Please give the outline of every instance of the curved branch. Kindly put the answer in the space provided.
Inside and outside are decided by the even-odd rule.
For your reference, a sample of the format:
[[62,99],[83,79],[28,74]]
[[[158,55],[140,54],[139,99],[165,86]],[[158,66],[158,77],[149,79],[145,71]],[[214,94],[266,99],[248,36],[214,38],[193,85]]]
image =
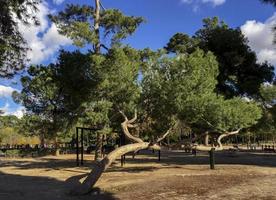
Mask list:
[[227,132],[223,134],[220,135],[217,140],[218,146],[214,146],[202,145],[195,145],[191,148],[201,151],[210,151],[213,147],[215,150],[216,151],[220,151],[224,150],[223,146],[221,142],[222,139],[229,136],[238,134],[239,133],[241,129],[238,129],[238,130],[231,132]]
[[128,119],[126,115],[125,115],[123,111],[119,110],[119,113],[124,117],[125,121],[128,121]]
[[219,148],[220,146],[222,149],[222,145],[221,140],[225,137],[232,136],[230,135],[235,135],[239,133],[241,129],[238,129],[238,130],[230,132],[225,132],[227,133],[222,134],[218,137],[217,142],[219,144]]
[[170,133],[172,128],[171,128],[168,130],[167,131],[160,139],[159,137],[155,143],[158,143],[165,139]]
[[129,120],[128,119],[125,114],[121,111],[119,111],[125,119],[126,120],[122,123],[121,124],[123,131],[126,137],[131,140],[131,141],[136,143],[140,143],[144,142],[141,138],[133,136],[133,135],[129,132],[128,127],[132,128],[136,126],[131,124],[131,123],[135,122],[136,118],[137,120],[137,114],[135,110],[135,115],[133,119]]
[[133,118],[127,122],[130,124],[133,123],[137,120],[137,110],[135,108],[135,113]]
[[136,143],[139,143],[144,142],[141,138],[133,136],[129,131],[128,128],[128,121],[126,121],[121,124],[121,125],[124,133],[127,138]]

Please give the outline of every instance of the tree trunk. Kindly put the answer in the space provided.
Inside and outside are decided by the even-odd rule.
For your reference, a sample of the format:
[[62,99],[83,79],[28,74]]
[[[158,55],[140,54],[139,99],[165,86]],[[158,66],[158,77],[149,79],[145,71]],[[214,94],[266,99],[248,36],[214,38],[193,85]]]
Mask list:
[[96,161],[96,164],[92,166],[92,170],[86,178],[83,183],[79,184],[80,185],[71,192],[74,194],[86,194],[90,192],[102,174],[116,159],[117,158],[130,152],[136,152],[143,149],[151,149],[160,150],[160,146],[157,144],[160,142],[169,134],[171,129],[170,129],[161,137],[154,142],[145,142],[140,138],[134,136],[129,132],[128,128],[133,128],[137,126],[133,125],[133,124],[137,118],[137,114],[135,111],[135,115],[133,119],[129,120],[128,119],[125,114],[121,111],[119,112],[124,116],[125,120],[121,125],[124,133],[126,137],[130,140],[136,143],[133,144],[125,145],[118,148],[113,151],[100,161]]
[[207,131],[205,134],[205,138],[204,142],[205,146],[208,146],[209,144],[209,133]]
[[45,136],[43,132],[40,136],[40,142],[41,148],[44,148],[45,146]]
[[217,140],[218,146],[202,145],[197,145],[193,146],[193,150],[194,149],[202,151],[210,151],[213,147],[215,150],[216,151],[222,151],[224,149],[222,144],[221,141],[224,138],[229,136],[238,134],[240,131],[240,129],[236,130],[238,131],[228,132],[225,133],[220,135]]
[[60,150],[58,142],[58,138],[56,136],[55,138],[55,156],[59,156],[60,154]]
[[95,165],[92,166],[92,170],[86,178],[83,183],[73,190],[72,193],[80,195],[89,193],[104,171],[118,158],[127,153],[149,148],[151,143],[147,142],[142,142],[140,143],[131,144],[120,147],[116,149],[110,153],[103,159],[101,161],[97,161]]
[[94,28],[96,36],[95,50],[95,54],[100,54],[101,47],[100,38],[100,7],[101,9],[100,4],[100,0],[95,0],[95,9],[94,24]]
[[97,133],[96,138],[96,145],[95,152],[95,156],[94,160],[96,161],[100,161],[101,159],[102,145],[102,138],[100,133]]
[[222,146],[221,140],[226,137],[233,135],[237,135],[240,131],[240,129],[236,130],[238,131],[229,132],[225,132],[227,133],[222,134],[218,137],[217,142],[219,146],[219,147],[223,149],[223,144]]

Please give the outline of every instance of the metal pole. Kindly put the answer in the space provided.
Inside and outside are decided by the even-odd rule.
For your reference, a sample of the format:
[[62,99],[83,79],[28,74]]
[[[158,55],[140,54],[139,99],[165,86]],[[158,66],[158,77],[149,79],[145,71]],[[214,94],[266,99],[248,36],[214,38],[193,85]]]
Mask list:
[[78,132],[78,128],[76,128],[76,158],[77,166],[79,166],[79,141]]
[[81,129],[81,165],[83,165],[84,152],[83,139],[84,141],[83,134],[83,129]]
[[125,166],[124,165],[124,155],[122,155],[121,158],[121,167]]
[[214,154],[215,148],[213,148],[209,151],[210,163],[210,169],[214,170],[215,169],[215,165]]
[[161,161],[161,152],[162,151],[158,150],[158,161]]

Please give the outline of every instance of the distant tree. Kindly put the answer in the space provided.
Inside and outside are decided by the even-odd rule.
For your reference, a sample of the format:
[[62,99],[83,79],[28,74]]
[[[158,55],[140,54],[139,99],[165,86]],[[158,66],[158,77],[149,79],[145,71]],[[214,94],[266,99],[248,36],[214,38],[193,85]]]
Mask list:
[[21,78],[23,88],[20,93],[16,92],[13,93],[13,97],[16,102],[23,104],[26,109],[27,113],[24,117],[25,122],[25,127],[28,126],[36,132],[35,134],[41,134],[41,138],[56,138],[58,132],[64,132],[71,128],[77,119],[78,115],[83,112],[82,104],[87,101],[91,95],[90,90],[93,90],[97,81],[96,76],[91,65],[90,60],[88,55],[84,55],[77,51],[72,53],[61,51],[57,64],[51,64],[48,66],[31,66],[28,70],[28,75]]
[[11,77],[19,70],[23,69],[25,65],[26,57],[26,52],[28,48],[26,43],[24,39],[18,29],[18,23],[21,22],[24,24],[29,24],[33,22],[38,25],[39,23],[36,17],[37,7],[41,0],[1,0],[0,3],[1,12],[0,13],[0,77]]
[[[274,77],[274,67],[266,62],[261,64],[257,63],[257,58],[255,53],[249,48],[247,40],[239,29],[233,29],[228,27],[224,22],[220,22],[218,18],[208,18],[203,20],[204,23],[203,28],[196,32],[195,36],[191,38],[184,34],[179,33],[173,36],[168,44],[165,48],[170,52],[188,53],[196,47],[198,47],[204,50],[213,52],[217,58],[219,65],[218,83],[215,90],[220,94],[222,94],[228,98],[235,96],[245,95],[254,97],[259,96],[259,89],[260,85],[266,82],[272,82]],[[195,47],[192,46],[194,43]]]
[[273,5],[274,6],[276,6],[276,0],[259,0],[264,3],[269,3]]
[[274,85],[262,85],[260,89],[262,107],[263,111],[263,115],[258,124],[255,125],[251,130],[255,132],[262,135],[264,134],[269,135],[273,138],[275,138],[276,128],[276,86]]

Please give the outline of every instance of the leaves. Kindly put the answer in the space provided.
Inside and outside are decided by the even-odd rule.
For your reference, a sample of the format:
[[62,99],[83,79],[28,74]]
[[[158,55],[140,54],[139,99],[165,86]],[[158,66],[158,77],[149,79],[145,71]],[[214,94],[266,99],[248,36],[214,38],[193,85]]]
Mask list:
[[25,24],[29,24],[33,22],[34,24],[38,25],[39,23],[35,15],[37,11],[37,7],[41,0],[13,0],[5,1],[1,0],[0,3],[1,12],[0,15],[0,71],[0,77],[10,78],[17,72],[24,68],[27,60],[26,57],[26,53],[28,49],[27,45],[24,39],[18,29],[18,22],[20,21]]

